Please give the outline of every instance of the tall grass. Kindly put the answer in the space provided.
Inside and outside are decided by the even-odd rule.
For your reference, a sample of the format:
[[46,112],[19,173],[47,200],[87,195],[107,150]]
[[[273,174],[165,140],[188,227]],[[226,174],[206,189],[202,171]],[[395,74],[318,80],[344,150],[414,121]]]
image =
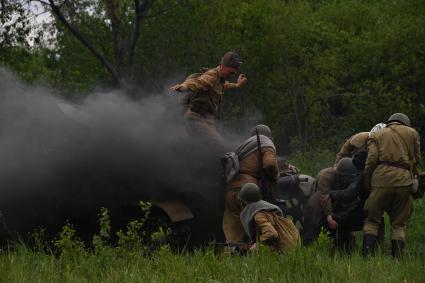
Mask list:
[[[40,245],[30,249],[21,244],[12,250],[1,250],[0,255],[0,282],[361,282],[425,282],[425,200],[417,200],[415,204],[415,210],[408,227],[406,256],[399,260],[392,260],[388,247],[375,257],[366,260],[361,256],[360,247],[350,256],[333,250],[330,240],[326,237],[320,237],[317,243],[308,248],[302,248],[289,253],[279,254],[266,250],[262,250],[244,256],[236,255],[225,257],[208,246],[192,252],[173,253],[166,245],[152,253],[141,247],[137,248],[139,223],[130,224],[127,231],[120,231],[121,241],[117,246],[109,246],[108,241],[110,235],[108,211],[102,210],[99,216],[100,227],[99,234],[94,237],[93,247],[89,249],[75,237],[75,232],[71,225],[65,225],[54,246],[54,251],[48,251]],[[299,154],[290,159],[308,174],[317,173],[317,168],[323,168],[333,163],[331,155],[325,152],[315,157]]]

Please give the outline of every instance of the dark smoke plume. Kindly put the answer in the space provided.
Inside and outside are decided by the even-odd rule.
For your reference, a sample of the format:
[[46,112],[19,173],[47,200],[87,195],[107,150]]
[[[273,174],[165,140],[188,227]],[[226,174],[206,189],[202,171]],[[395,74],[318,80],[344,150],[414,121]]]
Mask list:
[[45,89],[25,86],[6,70],[0,70],[0,209],[5,215],[9,228],[20,233],[26,233],[39,226],[56,230],[68,220],[72,223],[95,223],[97,214],[102,206],[112,209],[126,203],[135,203],[139,200],[174,199],[180,195],[193,194],[199,195],[196,202],[189,204],[205,212],[215,214],[214,219],[221,221],[223,187],[220,181],[221,168],[219,159],[220,154],[205,143],[186,134],[181,109],[172,95],[156,95],[136,102],[116,92],[93,94],[71,110],[75,112],[70,117],[60,99]]

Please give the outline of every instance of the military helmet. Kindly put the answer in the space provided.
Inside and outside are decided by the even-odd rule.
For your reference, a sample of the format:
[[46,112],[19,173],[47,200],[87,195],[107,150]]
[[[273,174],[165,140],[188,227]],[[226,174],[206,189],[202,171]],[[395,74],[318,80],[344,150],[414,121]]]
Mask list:
[[260,135],[262,135],[266,136],[271,139],[272,137],[271,129],[266,125],[262,124],[259,124],[252,129],[250,133],[251,136],[255,136],[258,131],[259,136]]
[[236,53],[231,51],[225,53],[221,60],[221,64],[227,67],[230,67],[239,70],[240,67],[242,63],[240,56]]
[[398,122],[410,127],[411,125],[410,120],[408,116],[402,113],[395,113],[391,115],[388,120],[388,123],[393,122]]
[[256,202],[262,199],[261,191],[257,185],[253,183],[248,183],[244,185],[243,185],[239,193],[239,197],[242,201],[253,203],[251,202]]
[[338,175],[345,176],[352,176],[357,174],[357,170],[352,161],[352,158],[347,157],[343,157],[338,163],[336,168],[336,172]]

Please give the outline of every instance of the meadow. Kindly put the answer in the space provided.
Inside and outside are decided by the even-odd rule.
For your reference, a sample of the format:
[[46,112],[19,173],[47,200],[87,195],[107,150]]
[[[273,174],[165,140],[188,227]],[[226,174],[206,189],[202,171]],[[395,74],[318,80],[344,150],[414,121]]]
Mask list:
[[[415,209],[408,227],[406,255],[398,261],[390,257],[389,228],[387,231],[385,248],[372,258],[366,259],[361,256],[361,232],[357,233],[357,249],[353,254],[349,255],[335,251],[330,240],[323,233],[314,245],[284,254],[276,254],[264,248],[246,255],[235,254],[229,257],[222,256],[220,252],[209,246],[192,251],[172,252],[166,244],[154,252],[148,252],[145,247],[140,247],[140,239],[138,234],[144,221],[130,223],[128,231],[122,231],[117,245],[112,246],[107,243],[110,234],[108,213],[104,210],[99,216],[100,224],[99,233],[93,239],[93,246],[88,248],[76,237],[71,225],[65,225],[63,231],[48,249],[38,235],[34,244],[29,248],[25,243],[19,243],[8,249],[3,249],[0,253],[0,282],[425,282],[425,217],[425,200],[415,200]],[[317,169],[312,166],[306,166],[316,161],[329,162],[330,155],[325,153],[313,158],[295,156],[293,160],[299,164],[306,173]]]

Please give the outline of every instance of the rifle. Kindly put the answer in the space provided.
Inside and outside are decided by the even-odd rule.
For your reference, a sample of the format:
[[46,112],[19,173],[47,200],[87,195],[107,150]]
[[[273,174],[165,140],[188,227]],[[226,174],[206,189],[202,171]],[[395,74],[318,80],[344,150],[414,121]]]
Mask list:
[[277,203],[276,202],[271,192],[269,185],[266,181],[264,177],[263,164],[263,160],[261,143],[260,138],[257,127],[255,130],[256,131],[257,143],[257,149],[259,168],[260,172],[260,176],[259,186],[263,196],[264,200],[273,204]]

